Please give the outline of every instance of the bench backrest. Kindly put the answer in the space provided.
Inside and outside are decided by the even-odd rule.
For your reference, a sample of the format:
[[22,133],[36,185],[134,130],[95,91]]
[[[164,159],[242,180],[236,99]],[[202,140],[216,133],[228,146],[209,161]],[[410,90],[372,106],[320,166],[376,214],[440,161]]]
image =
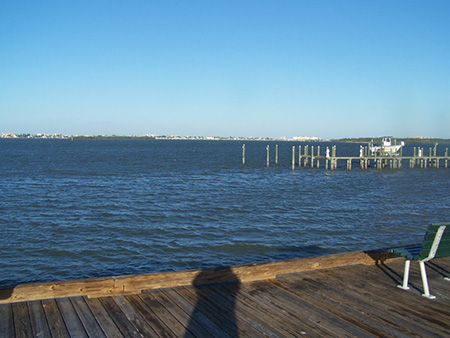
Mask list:
[[[450,256],[450,222],[445,223],[435,223],[430,225],[426,233],[419,256],[419,259],[423,260],[447,256]],[[442,236],[440,240],[439,245],[435,254],[433,256],[433,252],[429,252],[433,249],[433,243],[437,242],[436,233]]]

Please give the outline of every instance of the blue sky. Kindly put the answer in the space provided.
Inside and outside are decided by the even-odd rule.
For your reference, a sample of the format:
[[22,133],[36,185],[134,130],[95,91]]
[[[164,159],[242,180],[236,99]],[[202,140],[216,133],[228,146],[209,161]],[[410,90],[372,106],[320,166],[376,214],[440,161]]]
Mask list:
[[0,2],[0,132],[139,135],[154,134],[291,137],[304,135],[330,138],[393,135],[397,137],[417,136],[450,137],[450,1],[136,1],[5,1]]

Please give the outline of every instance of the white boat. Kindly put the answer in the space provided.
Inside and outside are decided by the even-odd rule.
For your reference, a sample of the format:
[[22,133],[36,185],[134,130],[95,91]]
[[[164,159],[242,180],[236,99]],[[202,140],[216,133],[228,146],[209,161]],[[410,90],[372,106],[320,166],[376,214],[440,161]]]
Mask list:
[[400,150],[405,144],[402,140],[400,144],[397,144],[397,141],[391,137],[384,137],[381,144],[374,144],[373,141],[369,143],[369,147],[371,156],[399,156],[400,154]]

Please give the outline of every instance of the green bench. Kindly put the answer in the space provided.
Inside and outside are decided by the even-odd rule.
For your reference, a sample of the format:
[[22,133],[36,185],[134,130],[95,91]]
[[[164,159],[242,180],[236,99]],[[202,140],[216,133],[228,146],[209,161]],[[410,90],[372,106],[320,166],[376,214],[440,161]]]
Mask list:
[[[421,245],[402,247],[404,248],[397,248],[389,249],[388,252],[393,253],[405,258],[405,267],[403,280],[403,284],[397,286],[405,290],[409,289],[408,284],[410,264],[411,261],[417,261],[419,262],[423,286],[424,291],[423,296],[432,299],[437,298],[430,294],[426,272],[425,266],[425,262],[429,261],[434,258],[450,256],[450,222],[445,223],[435,223],[430,225],[425,235],[424,240]],[[445,277],[446,280],[450,280],[450,278]]]

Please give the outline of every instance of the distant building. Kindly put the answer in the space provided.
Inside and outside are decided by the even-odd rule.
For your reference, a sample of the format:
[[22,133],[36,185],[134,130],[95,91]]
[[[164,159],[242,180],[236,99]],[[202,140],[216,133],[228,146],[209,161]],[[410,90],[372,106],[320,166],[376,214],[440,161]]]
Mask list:
[[62,139],[66,139],[72,137],[69,135],[63,135],[60,133],[48,134],[42,133],[34,134],[36,135],[30,134],[26,134],[6,133],[1,133],[0,138],[43,138]]
[[319,138],[314,136],[315,137],[303,136],[296,136],[292,138],[294,139],[292,140],[297,141],[319,141]]
[[17,134],[13,133],[2,133],[0,137],[3,138],[18,138]]

